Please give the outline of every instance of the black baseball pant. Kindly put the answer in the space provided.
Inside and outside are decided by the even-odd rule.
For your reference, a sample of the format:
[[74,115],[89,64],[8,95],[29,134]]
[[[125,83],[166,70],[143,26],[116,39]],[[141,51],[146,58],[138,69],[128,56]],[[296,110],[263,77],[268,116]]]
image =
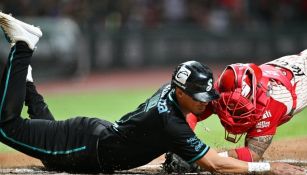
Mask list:
[[24,119],[20,116],[25,98],[27,68],[30,63],[33,51],[29,49],[25,42],[17,42],[11,49],[1,82],[0,91],[0,141],[13,148],[28,155],[39,159],[49,168],[57,170],[61,170],[77,172],[99,172],[104,168],[100,166],[97,147],[99,134],[105,128],[112,124],[107,121],[95,118],[77,117],[63,121],[59,121],[39,119]]

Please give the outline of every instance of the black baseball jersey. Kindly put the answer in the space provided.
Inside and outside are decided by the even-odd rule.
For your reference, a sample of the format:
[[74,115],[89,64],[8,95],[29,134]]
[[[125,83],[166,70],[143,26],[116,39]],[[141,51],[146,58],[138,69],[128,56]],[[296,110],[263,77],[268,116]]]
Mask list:
[[195,133],[191,130],[177,104],[174,91],[169,84],[163,86],[150,98],[140,105],[136,110],[125,115],[113,125],[106,130],[103,131],[99,140],[99,156],[102,167],[114,170],[124,169],[128,169],[143,165],[166,152],[170,151],[177,154],[190,163],[192,163],[199,159],[207,153],[209,149],[209,147],[196,137]]

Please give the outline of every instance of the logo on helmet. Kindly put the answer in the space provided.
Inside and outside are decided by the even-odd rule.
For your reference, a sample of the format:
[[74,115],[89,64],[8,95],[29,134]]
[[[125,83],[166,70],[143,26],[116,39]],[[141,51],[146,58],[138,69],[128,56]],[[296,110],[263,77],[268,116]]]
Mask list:
[[183,86],[184,85],[189,77],[191,73],[191,71],[184,66],[182,66],[177,73],[175,77],[176,81],[180,82]]
[[207,92],[211,91],[211,90],[213,86],[213,79],[211,78],[207,81],[207,85],[206,90]]

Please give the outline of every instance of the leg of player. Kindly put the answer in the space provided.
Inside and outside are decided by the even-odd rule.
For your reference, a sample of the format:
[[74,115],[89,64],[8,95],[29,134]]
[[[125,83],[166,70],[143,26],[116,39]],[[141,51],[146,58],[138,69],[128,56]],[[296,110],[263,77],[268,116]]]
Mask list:
[[[39,39],[43,35],[39,28],[29,25],[15,19],[9,15],[0,12],[0,24],[3,31],[7,39],[12,46],[1,82],[1,102],[0,106],[2,112],[0,116],[1,122],[12,120],[19,116],[22,109],[25,96],[25,85],[27,72],[29,63],[35,47]],[[13,98],[17,96],[20,98]]]
[[32,68],[33,67],[29,66],[26,80],[26,91],[25,104],[28,108],[28,113],[30,118],[33,119],[34,119],[55,120],[52,114],[44,100],[43,96],[40,94],[39,94],[33,81],[32,72]]
[[41,35],[37,35],[39,28],[26,24],[10,16],[0,12],[0,25],[7,37],[12,47],[3,75],[0,87],[0,141],[9,146],[30,156],[40,159],[49,168],[60,170],[83,172],[89,171],[93,173],[101,170],[99,159],[97,156],[97,144],[100,131],[112,123],[95,118],[77,117],[63,121],[43,120],[28,120],[21,118],[20,114],[25,100],[26,90],[26,80],[27,70],[30,63],[33,50]]
[[[20,27],[27,24],[22,24],[13,26],[8,23],[16,23],[9,15],[4,14],[0,12],[0,23],[3,30],[7,38],[12,46],[11,51],[9,55],[7,64],[2,78],[0,90],[1,94],[1,105],[0,103],[1,113],[0,117],[1,122],[9,121],[14,119],[20,115],[25,97],[25,84],[28,66],[35,46],[42,34],[40,31],[40,29],[33,26],[28,25],[24,28]],[[13,98],[17,96],[20,98]]]

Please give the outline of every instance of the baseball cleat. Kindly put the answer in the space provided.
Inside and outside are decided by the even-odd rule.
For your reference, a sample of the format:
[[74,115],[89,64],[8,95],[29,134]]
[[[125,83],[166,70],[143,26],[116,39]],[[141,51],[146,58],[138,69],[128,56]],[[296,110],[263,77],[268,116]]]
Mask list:
[[301,55],[306,55],[307,57],[307,49],[303,50],[300,54]]
[[40,28],[34,26],[23,22],[17,19],[16,19],[10,15],[0,12],[0,25],[5,34],[6,37],[10,44],[13,45],[18,41],[23,41],[27,43],[30,49],[34,50],[36,47],[37,42],[38,44],[39,39],[42,35]]

